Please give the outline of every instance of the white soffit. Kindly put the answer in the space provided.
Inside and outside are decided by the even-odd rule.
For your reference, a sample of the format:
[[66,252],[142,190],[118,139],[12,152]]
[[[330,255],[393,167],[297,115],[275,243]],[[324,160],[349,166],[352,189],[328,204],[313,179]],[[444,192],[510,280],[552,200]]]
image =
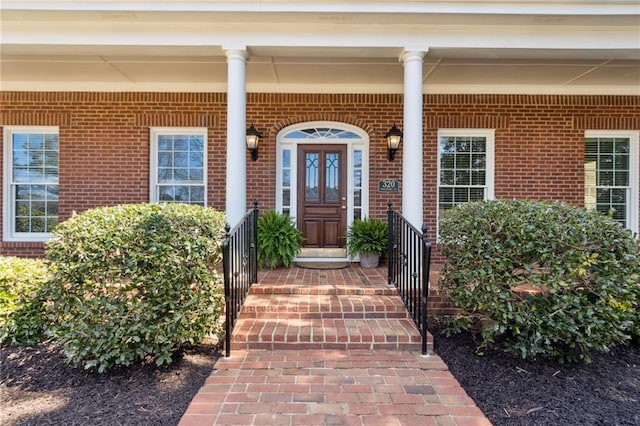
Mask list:
[[80,1],[4,1],[1,5],[0,90],[106,90],[226,91],[227,69],[224,47],[248,47],[247,87],[250,92],[354,92],[403,93],[403,71],[398,59],[406,45],[428,50],[424,67],[425,93],[603,93],[640,95],[640,1],[488,1],[484,0],[402,1],[238,1]]

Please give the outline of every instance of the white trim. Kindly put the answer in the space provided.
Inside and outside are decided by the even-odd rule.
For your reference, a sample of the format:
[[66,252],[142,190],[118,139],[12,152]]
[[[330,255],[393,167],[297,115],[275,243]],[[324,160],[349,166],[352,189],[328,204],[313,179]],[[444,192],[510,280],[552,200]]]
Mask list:
[[158,140],[158,136],[163,135],[177,135],[202,136],[204,141],[203,152],[204,156],[203,163],[204,206],[207,206],[207,194],[208,190],[207,181],[207,150],[208,129],[204,127],[149,127],[150,134],[149,139],[150,153],[149,182],[149,198],[150,202],[158,202],[156,190],[157,183]]
[[[29,92],[50,91],[119,92],[188,92],[221,93],[226,92],[227,82],[210,82],[204,83],[182,82],[103,82],[97,81],[93,82],[19,81],[2,81],[2,88],[6,91],[24,91]],[[435,94],[512,94],[535,95],[605,95],[640,96],[640,86],[606,86],[530,85],[437,85],[423,84],[424,93]],[[254,83],[249,82],[247,84],[247,93],[307,93],[352,94],[356,93],[393,94],[403,94],[403,84],[324,84],[306,83],[302,84]]]
[[3,171],[3,205],[2,209],[3,213],[3,241],[10,242],[45,242],[53,237],[53,233],[23,233],[14,231],[15,205],[15,198],[14,189],[12,183],[13,160],[12,146],[13,134],[19,133],[52,134],[54,133],[58,135],[58,154],[60,159],[60,146],[59,127],[55,126],[4,126],[3,131]]
[[[291,217],[294,223],[297,219],[297,150],[299,144],[320,144],[325,145],[338,144],[347,146],[347,227],[353,223],[354,217],[354,207],[353,203],[354,193],[353,167],[354,161],[354,150],[362,150],[362,188],[361,201],[362,217],[369,217],[369,135],[362,129],[356,126],[337,121],[313,121],[294,124],[286,127],[279,131],[276,137],[276,210],[282,213],[282,151],[287,148],[291,150]],[[349,138],[341,139],[333,138],[301,139],[285,139],[286,135],[299,130],[319,127],[345,130],[357,134],[361,138]]]
[[437,148],[436,203],[436,219],[437,235],[439,235],[439,215],[440,211],[439,206],[440,173],[441,173],[440,167],[441,147],[440,141],[441,137],[455,136],[458,137],[486,137],[486,166],[485,185],[486,187],[485,200],[493,200],[495,197],[495,129],[452,129],[446,128],[444,129],[439,129],[437,135]]
[[196,1],[173,1],[159,2],[155,0],[113,0],[109,2],[88,0],[75,2],[65,1],[56,1],[23,0],[19,1],[6,1],[0,6],[0,10],[49,10],[72,11],[129,11],[133,12],[148,11],[239,12],[272,12],[375,13],[457,13],[551,15],[573,15],[577,13],[585,15],[632,14],[637,13],[637,2],[633,0],[622,0],[598,2],[591,0],[581,0],[544,2],[538,1],[450,0],[410,2],[353,0],[349,2],[319,1],[246,0],[208,2]]
[[629,178],[630,194],[629,204],[627,208],[627,213],[629,228],[631,231],[637,234],[639,233],[640,207],[639,195],[640,187],[640,131],[625,130],[585,130],[585,138],[604,138],[609,137],[628,138],[630,143],[630,154],[629,158],[630,174]]

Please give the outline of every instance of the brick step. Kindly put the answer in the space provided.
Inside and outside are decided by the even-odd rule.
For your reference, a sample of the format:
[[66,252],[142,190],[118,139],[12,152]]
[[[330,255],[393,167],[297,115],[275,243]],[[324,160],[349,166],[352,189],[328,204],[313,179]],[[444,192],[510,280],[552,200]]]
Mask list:
[[233,349],[257,349],[278,350],[293,349],[297,350],[306,349],[319,349],[350,350],[361,349],[421,351],[421,338],[412,320],[406,318],[364,319],[315,319],[296,321],[284,321],[276,319],[248,318],[242,317],[237,321],[231,339]]
[[248,298],[242,308],[242,318],[278,319],[297,319],[301,320],[312,319],[354,319],[397,318],[408,318],[408,314],[400,298],[396,295],[362,295],[358,294],[338,295],[280,294],[255,294]]
[[384,295],[386,296],[397,295],[397,291],[395,287],[380,283],[367,286],[357,286],[346,284],[342,285],[338,284],[320,284],[312,285],[308,283],[292,284],[277,284],[265,283],[267,284],[258,283],[251,286],[249,294],[287,294],[310,295]]

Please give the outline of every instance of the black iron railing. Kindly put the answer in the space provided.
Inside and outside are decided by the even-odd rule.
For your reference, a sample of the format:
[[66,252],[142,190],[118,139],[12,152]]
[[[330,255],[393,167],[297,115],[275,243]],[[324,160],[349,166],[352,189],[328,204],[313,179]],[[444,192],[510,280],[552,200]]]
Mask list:
[[253,209],[248,212],[239,224],[232,229],[227,223],[226,229],[226,235],[222,245],[225,300],[225,356],[230,357],[230,350],[231,336],[235,323],[252,284],[257,282],[258,263],[257,258],[257,240],[258,202],[254,201]]
[[392,210],[392,203],[388,202],[388,222],[389,228],[388,251],[388,284],[394,285],[422,335],[422,354],[427,355],[427,307],[431,253],[431,245],[427,237],[427,227],[423,224],[421,233],[414,227],[399,213]]

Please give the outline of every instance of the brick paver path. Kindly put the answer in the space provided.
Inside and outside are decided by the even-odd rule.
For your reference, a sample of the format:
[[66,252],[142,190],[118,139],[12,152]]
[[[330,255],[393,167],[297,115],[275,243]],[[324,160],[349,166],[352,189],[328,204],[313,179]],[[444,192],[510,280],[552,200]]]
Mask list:
[[312,270],[295,268],[261,272],[258,283],[253,286],[234,331],[231,357],[220,359],[182,418],[180,426],[217,425],[486,425],[490,423],[436,355],[425,357],[420,354],[419,334],[412,322],[398,306],[399,297],[386,284],[386,269],[365,270],[356,266],[339,270]]

